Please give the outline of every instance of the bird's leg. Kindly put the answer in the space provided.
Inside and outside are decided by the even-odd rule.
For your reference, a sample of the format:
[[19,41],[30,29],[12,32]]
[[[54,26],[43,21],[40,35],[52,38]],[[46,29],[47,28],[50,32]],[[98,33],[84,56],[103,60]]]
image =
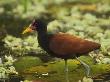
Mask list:
[[65,70],[66,82],[69,82],[68,71],[67,59],[65,59]]
[[94,50],[95,55],[96,54],[99,54],[99,50]]
[[88,65],[82,61],[78,58],[76,56],[76,58],[84,67],[86,71],[86,75],[88,78],[90,73],[90,69],[89,65]]

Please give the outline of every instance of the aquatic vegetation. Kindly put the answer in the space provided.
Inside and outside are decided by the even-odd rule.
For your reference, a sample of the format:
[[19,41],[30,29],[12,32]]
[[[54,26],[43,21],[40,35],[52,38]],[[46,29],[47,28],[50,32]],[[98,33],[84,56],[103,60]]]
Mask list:
[[13,62],[16,60],[11,57],[13,56],[5,56],[4,60],[6,61],[4,63],[1,59],[0,62],[1,60],[0,67],[0,78],[8,78],[10,74],[16,74],[14,75],[18,74],[18,73],[13,65]]
[[4,44],[6,48],[10,48],[12,53],[11,55],[18,56],[22,56],[26,54],[26,53],[33,52],[37,53],[38,52],[42,52],[40,48],[41,47],[36,47],[38,46],[37,39],[35,36],[30,36],[26,38],[23,39],[14,37],[9,35],[6,37],[5,36],[4,42],[6,43]]
[[[100,4],[99,4],[97,8],[98,13],[99,12],[104,12],[102,13],[109,12],[110,11],[110,7],[109,4],[102,4],[104,5]],[[101,5],[102,5],[102,6],[101,7]]]
[[[43,63],[40,58],[36,57],[29,56],[25,56],[25,57],[20,58],[15,62],[14,63],[15,69],[16,67],[17,71],[22,72],[22,71],[31,67],[38,66],[36,65],[41,65]],[[27,62],[28,62],[28,63],[27,64]],[[21,69],[21,67],[22,67],[22,68]]]
[[83,81],[79,80],[78,82],[93,82],[93,79],[85,77],[81,80]]
[[[24,70],[23,69],[23,74],[28,77],[28,75],[32,74],[32,75],[31,77],[35,79],[37,78],[38,79],[42,79],[42,80],[44,79],[48,82],[48,81],[51,82],[51,81],[56,82],[57,80],[63,82],[64,82],[64,77],[65,77],[64,73],[63,69],[64,71],[64,61],[62,60],[58,61],[56,61],[53,63],[50,62],[41,64],[41,65],[31,67]],[[77,81],[78,82],[78,80],[84,77],[84,72],[81,65],[79,65],[80,63],[76,60],[68,60],[69,73],[70,81],[72,82],[73,80],[73,82]],[[103,74],[108,72],[110,71],[109,67],[110,69],[110,65],[108,64],[97,64],[99,65],[95,64],[96,65],[92,64],[95,63],[91,60],[93,59],[89,57],[88,56],[86,60],[86,57],[82,56],[81,58],[80,56],[80,59],[89,64],[91,68],[91,74],[94,78],[95,75]],[[48,76],[44,76],[41,74],[48,74]],[[91,79],[90,77],[89,79]],[[30,80],[32,80],[31,78]]]

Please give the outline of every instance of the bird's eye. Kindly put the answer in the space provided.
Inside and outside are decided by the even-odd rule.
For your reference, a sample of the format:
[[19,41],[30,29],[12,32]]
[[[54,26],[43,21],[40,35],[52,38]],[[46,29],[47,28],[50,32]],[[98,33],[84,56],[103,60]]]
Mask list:
[[29,26],[32,30],[36,30],[36,28],[35,24],[30,24]]
[[36,30],[37,27],[33,26],[32,27],[31,29],[33,30]]

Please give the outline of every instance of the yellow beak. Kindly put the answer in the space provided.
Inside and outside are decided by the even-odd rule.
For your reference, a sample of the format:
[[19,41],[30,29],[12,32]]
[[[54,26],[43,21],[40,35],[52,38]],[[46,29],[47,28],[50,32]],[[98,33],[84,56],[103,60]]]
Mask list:
[[33,31],[30,26],[26,28],[22,33],[23,34],[30,32],[34,32]]

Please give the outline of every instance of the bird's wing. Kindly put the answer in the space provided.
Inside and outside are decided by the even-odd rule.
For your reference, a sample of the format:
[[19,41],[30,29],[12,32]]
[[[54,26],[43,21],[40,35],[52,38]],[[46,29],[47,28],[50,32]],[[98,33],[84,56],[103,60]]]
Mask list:
[[50,41],[49,46],[50,50],[54,52],[56,54],[64,55],[71,54],[80,54],[87,53],[96,49],[100,48],[100,44],[90,41],[82,39],[78,37],[71,35],[63,33],[59,33],[54,35],[53,35]]

